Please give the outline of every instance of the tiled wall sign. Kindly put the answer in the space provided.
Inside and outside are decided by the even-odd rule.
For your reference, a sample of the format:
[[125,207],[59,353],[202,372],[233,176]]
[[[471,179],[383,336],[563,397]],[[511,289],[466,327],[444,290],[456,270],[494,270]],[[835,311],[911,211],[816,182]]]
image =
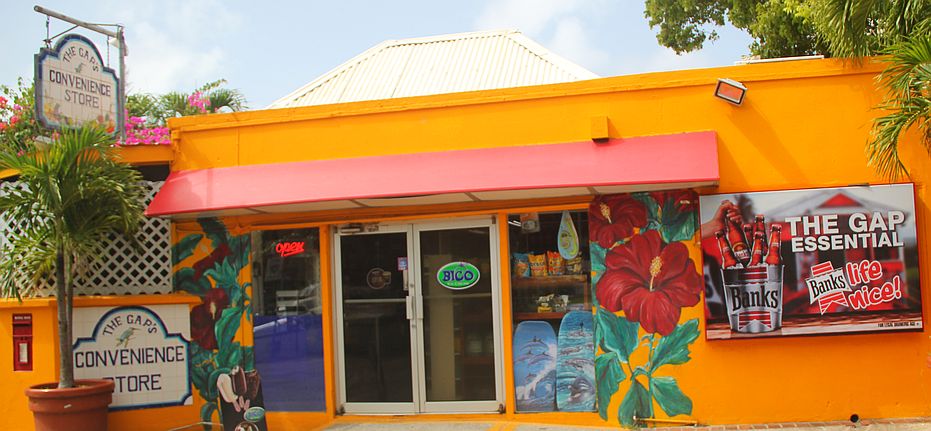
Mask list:
[[119,112],[118,81],[113,70],[105,66],[100,53],[90,40],[77,34],[69,34],[59,40],[54,49],[43,48],[36,56],[36,90],[37,117],[45,126],[55,128],[80,125],[90,122],[96,123],[112,133],[115,129]]
[[115,385],[111,410],[191,404],[191,389],[188,371],[189,349],[189,316],[187,304],[173,305],[77,308],[74,312],[74,355],[75,375],[76,379],[111,379]]

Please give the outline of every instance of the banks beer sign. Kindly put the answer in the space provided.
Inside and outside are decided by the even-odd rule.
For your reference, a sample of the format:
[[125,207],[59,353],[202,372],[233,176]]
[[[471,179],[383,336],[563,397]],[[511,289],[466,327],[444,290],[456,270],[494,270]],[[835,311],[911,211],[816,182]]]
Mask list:
[[110,410],[131,409],[191,404],[191,388],[189,376],[189,312],[186,304],[170,305],[76,308],[74,334],[74,365],[76,378],[113,380],[115,386]]
[[801,335],[923,329],[913,184],[888,185],[797,190],[702,196],[700,200],[706,289],[707,339],[791,335]]
[[52,49],[43,48],[35,56],[36,114],[39,121],[45,126],[51,128],[76,127],[88,123],[96,123],[111,133],[115,132],[118,116],[121,110],[118,94],[118,80],[113,70],[104,66],[103,59],[94,44],[88,38],[75,34],[70,34],[61,38]]

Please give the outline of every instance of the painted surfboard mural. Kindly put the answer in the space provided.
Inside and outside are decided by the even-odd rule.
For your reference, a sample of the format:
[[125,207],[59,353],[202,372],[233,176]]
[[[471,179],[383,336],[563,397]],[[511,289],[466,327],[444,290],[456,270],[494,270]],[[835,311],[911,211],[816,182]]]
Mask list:
[[583,311],[571,311],[564,316],[561,323],[557,340],[557,389],[556,393],[557,407],[559,411],[587,412],[595,411],[595,388],[593,316],[591,312]]
[[517,411],[522,412],[546,412],[555,411],[557,339],[555,333],[549,323],[541,321],[527,321],[519,323],[514,334],[514,371]]

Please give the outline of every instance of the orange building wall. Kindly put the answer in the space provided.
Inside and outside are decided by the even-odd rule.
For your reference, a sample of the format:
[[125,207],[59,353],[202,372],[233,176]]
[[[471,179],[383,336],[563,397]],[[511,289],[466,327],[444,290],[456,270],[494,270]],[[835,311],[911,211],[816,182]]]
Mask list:
[[[617,138],[712,130],[718,134],[721,186],[699,192],[724,193],[886,182],[867,167],[864,146],[880,95],[873,83],[881,65],[853,66],[834,59],[764,64],[629,76],[544,86],[335,105],[172,119],[174,170],[489,147],[586,141],[592,138],[592,118],[608,118],[610,135]],[[691,346],[691,361],[670,372],[694,403],[692,418],[708,424],[838,420],[857,412],[862,418],[931,416],[928,367],[929,337],[923,332],[706,342],[702,337]],[[499,213],[504,208],[586,206],[587,198],[426,207],[229,218],[226,225],[246,230],[300,222],[339,223],[352,219],[415,218],[445,213]],[[913,138],[900,151],[916,182],[921,278],[931,281],[931,263],[928,259],[929,157]],[[333,391],[329,391],[327,415],[268,413],[269,424],[275,429],[317,424],[333,415]],[[735,107],[711,96],[718,77],[737,79],[750,88],[743,106]],[[0,378],[22,385],[54,379],[56,372],[48,366],[27,376],[8,375],[11,345],[0,346]],[[596,414],[509,415],[504,416],[521,421],[603,424]],[[4,413],[17,424],[31,423],[18,406],[26,401],[15,388],[4,393]],[[120,423],[147,423],[167,414],[167,408],[113,413]],[[44,354],[54,356],[54,317],[47,307],[35,319],[45,321]],[[19,309],[4,305],[0,307],[1,331],[8,331],[9,314]],[[680,323],[695,317],[703,321],[703,306],[683,310]],[[195,422],[199,413],[185,410],[181,423]],[[924,307],[926,326],[931,296],[925,288]],[[328,388],[334,388],[332,364],[327,370]],[[698,243],[689,249],[697,260]],[[248,342],[248,328],[243,328],[242,340]],[[609,412],[621,401],[617,394]]]
[[[864,146],[880,95],[873,82],[882,65],[872,63],[859,66],[832,59],[763,64],[610,78],[566,84],[282,110],[172,120],[179,150],[174,170],[489,147],[583,141],[592,138],[592,118],[608,117],[610,137],[628,137],[711,130],[718,133],[721,186],[701,192],[720,193],[885,183],[867,167]],[[692,361],[671,372],[694,403],[693,418],[704,424],[839,420],[856,413],[864,418],[931,415],[928,368],[929,339],[923,332],[706,342],[701,338],[692,345]],[[916,181],[918,219],[927,221],[930,196],[926,186],[929,158],[913,139],[900,151]],[[727,77],[741,81],[750,89],[742,107],[733,106],[711,96],[718,77]],[[350,218],[379,218],[377,213],[332,212],[324,215],[241,218],[242,224],[306,218],[340,221]],[[931,281],[926,222],[919,225],[922,279]],[[685,310],[680,322],[697,317],[703,321],[702,306]],[[926,291],[923,299],[926,316],[931,297]],[[469,210],[469,206],[451,206],[450,210]],[[418,213],[442,211],[421,208]],[[536,415],[520,415],[530,421]]]

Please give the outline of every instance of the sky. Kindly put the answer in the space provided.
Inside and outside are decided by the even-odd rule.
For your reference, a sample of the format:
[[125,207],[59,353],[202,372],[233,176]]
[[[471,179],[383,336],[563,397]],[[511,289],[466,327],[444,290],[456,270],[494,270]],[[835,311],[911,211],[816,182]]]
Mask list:
[[[649,72],[731,65],[749,52],[750,37],[744,32],[728,27],[717,30],[721,37],[701,50],[681,56],[659,45],[643,14],[643,0],[368,0],[319,1],[165,0],[36,1],[6,0],[0,20],[0,84],[14,86],[18,77],[32,80],[35,56],[46,37],[46,17],[32,10],[35,4],[91,23],[118,23],[124,25],[129,53],[127,60],[127,91],[159,94],[169,91],[190,91],[204,84],[221,78],[245,94],[250,109],[260,109],[382,41],[481,30],[516,29],[552,51],[603,77]],[[117,68],[117,50],[111,47],[107,53],[106,37],[88,31],[74,30],[93,39],[104,58]],[[52,18],[49,31],[52,36],[68,30],[71,25]]]

